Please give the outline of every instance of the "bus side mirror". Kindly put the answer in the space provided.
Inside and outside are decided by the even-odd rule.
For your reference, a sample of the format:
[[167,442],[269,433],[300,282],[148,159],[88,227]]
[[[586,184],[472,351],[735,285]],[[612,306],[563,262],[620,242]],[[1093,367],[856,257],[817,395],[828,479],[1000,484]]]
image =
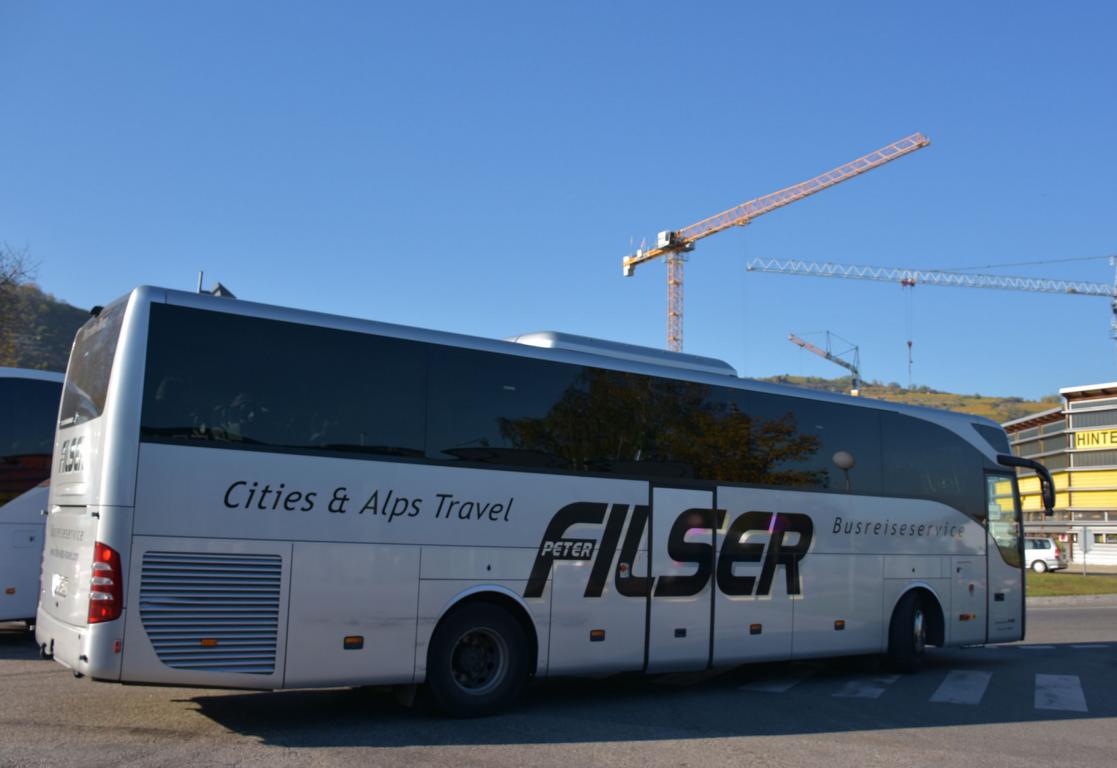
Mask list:
[[998,463],[1005,466],[1026,468],[1035,471],[1040,479],[1041,493],[1044,509],[1044,514],[1049,517],[1053,515],[1055,503],[1055,487],[1050,471],[1042,464],[1036,461],[1015,456],[1002,454],[997,456]]

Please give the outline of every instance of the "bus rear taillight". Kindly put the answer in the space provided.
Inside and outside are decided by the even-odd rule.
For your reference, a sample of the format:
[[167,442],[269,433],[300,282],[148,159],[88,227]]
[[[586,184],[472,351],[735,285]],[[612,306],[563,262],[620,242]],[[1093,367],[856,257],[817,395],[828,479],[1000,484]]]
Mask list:
[[90,590],[88,620],[90,624],[115,620],[120,617],[122,609],[122,584],[121,563],[119,554],[110,547],[100,542],[96,542]]

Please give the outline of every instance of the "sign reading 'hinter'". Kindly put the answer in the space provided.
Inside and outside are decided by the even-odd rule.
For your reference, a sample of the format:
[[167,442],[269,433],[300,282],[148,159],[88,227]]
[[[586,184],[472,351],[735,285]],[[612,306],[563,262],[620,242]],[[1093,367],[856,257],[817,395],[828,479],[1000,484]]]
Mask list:
[[1102,429],[1098,430],[1077,431],[1074,436],[1074,446],[1076,450],[1096,450],[1117,448],[1117,429]]

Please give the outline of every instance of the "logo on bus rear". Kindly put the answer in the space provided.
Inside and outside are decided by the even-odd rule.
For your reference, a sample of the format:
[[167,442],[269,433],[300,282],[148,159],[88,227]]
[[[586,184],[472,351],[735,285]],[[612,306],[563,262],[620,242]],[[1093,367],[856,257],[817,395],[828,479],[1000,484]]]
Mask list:
[[80,472],[83,468],[81,447],[84,437],[77,437],[63,441],[61,446],[58,473]]

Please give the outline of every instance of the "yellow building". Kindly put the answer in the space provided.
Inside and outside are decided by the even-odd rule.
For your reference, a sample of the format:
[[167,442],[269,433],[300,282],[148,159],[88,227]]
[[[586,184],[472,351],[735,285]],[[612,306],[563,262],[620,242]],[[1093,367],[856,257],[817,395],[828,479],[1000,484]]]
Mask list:
[[1086,563],[1117,564],[1117,382],[1064,388],[1059,392],[1064,401],[1062,406],[1004,423],[1014,455],[1039,461],[1051,471],[1057,488],[1055,513],[1050,519],[1043,515],[1039,492],[1039,481],[1034,473],[1022,472],[1019,483],[1024,512],[1026,534],[1051,536],[1070,543],[1074,561],[1082,563],[1084,545]]

